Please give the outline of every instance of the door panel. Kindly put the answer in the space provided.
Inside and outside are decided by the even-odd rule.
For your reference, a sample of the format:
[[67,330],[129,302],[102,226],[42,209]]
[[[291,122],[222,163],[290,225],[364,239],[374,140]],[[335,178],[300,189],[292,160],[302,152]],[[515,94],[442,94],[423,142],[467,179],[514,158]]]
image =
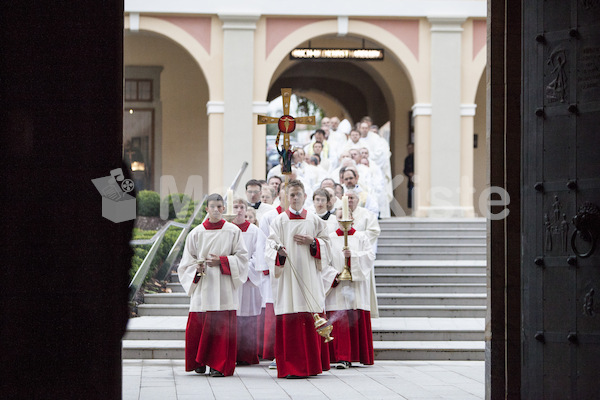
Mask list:
[[[523,5],[523,134],[522,229],[523,237],[522,260],[522,398],[567,399],[600,398],[600,381],[597,370],[600,351],[600,243],[595,243],[600,235],[600,209],[593,208],[600,205],[600,0],[537,0]],[[576,221],[593,221],[575,225]]]

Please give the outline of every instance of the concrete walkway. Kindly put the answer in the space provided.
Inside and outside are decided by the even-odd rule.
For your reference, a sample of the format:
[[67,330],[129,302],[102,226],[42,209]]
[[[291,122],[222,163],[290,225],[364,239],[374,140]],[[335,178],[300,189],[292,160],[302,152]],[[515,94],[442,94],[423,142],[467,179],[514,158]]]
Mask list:
[[183,360],[123,360],[123,400],[143,400],[240,399],[342,399],[346,400],[359,399],[413,399],[417,400],[440,399],[471,400],[484,398],[484,361],[376,361],[374,366],[358,366],[345,370],[332,369],[318,376],[299,380],[276,379],[276,370],[270,370],[266,361],[254,366],[237,367],[233,377],[213,378],[185,372]]

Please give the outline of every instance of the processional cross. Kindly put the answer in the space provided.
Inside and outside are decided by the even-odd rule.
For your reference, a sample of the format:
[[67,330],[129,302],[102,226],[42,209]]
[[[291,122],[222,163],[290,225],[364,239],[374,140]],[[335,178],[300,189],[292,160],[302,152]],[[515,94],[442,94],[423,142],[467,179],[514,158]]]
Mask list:
[[[304,124],[315,125],[315,116],[299,117],[295,118],[289,115],[290,101],[292,92],[292,88],[282,88],[281,92],[283,103],[283,116],[279,117],[271,117],[262,115],[258,115],[258,124],[270,124],[277,123],[279,132],[278,132],[275,144],[278,152],[281,156],[283,160],[282,165],[282,174],[286,175],[286,185],[288,176],[292,171],[291,167],[293,152],[291,148],[289,135],[295,130],[297,124]],[[280,150],[279,146],[279,141],[282,133],[283,133],[283,144]]]
[[[293,154],[291,147],[289,135],[295,130],[297,124],[304,124],[315,125],[315,116],[300,117],[296,118],[289,115],[290,101],[292,92],[292,88],[282,88],[281,92],[283,103],[283,114],[280,118],[258,115],[258,125],[277,123],[279,131],[276,140],[276,147],[282,158],[282,173],[285,177],[285,188],[287,188],[289,181],[289,176],[292,172],[291,166]],[[330,334],[334,326],[316,312],[313,315],[315,328],[318,334],[325,338],[325,344],[333,339]],[[307,294],[314,298],[311,293],[305,293],[303,287],[309,289],[298,274],[289,257],[288,262],[300,284],[301,292],[308,304],[309,300]],[[282,133],[284,137],[282,148],[279,150],[279,140]],[[287,209],[287,195],[284,199],[283,210]]]

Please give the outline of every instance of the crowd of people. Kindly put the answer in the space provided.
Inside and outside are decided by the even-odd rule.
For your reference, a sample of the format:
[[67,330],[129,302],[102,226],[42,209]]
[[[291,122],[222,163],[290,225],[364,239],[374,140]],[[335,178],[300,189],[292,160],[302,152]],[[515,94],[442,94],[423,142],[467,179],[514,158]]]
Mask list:
[[[293,154],[292,168],[295,178],[303,182],[308,196],[308,204],[311,205],[311,194],[320,187],[323,180],[327,178],[335,183],[360,192],[360,204],[376,214],[380,218],[390,217],[390,203],[393,198],[392,180],[390,159],[391,153],[388,141],[379,135],[379,128],[373,124],[371,118],[366,116],[353,127],[347,119],[341,120],[337,117],[324,117],[321,121],[321,127],[314,132],[309,143],[302,148],[295,148]],[[267,179],[281,175],[281,165],[277,165],[267,172]]]
[[[317,375],[333,367],[343,369],[351,367],[353,361],[372,366],[374,359],[371,317],[378,317],[373,267],[377,237],[381,234],[377,217],[378,197],[359,183],[361,173],[355,164],[329,165],[334,169],[340,168],[338,179],[326,176],[315,186],[307,175],[309,168],[296,166],[290,176],[271,175],[267,180],[249,180],[245,186],[245,198],[238,198],[229,193],[226,202],[220,194],[211,194],[207,200],[207,219],[189,233],[178,270],[180,282],[191,299],[186,334],[185,371],[194,371],[216,377],[233,375],[236,366],[258,364],[260,360],[272,360],[269,368],[276,368],[278,378],[302,378]],[[313,156],[340,150],[338,145],[316,139],[306,152]],[[332,341],[317,332],[318,326],[325,328],[332,326]],[[350,271],[352,280],[343,279],[344,266]],[[344,228],[347,233],[348,247],[344,247]],[[223,216],[225,209],[231,222],[226,222]],[[337,123],[333,131],[339,132]]]

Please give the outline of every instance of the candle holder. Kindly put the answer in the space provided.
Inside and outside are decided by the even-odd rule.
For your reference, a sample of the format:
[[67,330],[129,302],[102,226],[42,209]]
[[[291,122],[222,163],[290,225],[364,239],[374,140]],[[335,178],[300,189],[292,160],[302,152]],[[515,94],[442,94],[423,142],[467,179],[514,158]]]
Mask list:
[[222,214],[222,216],[226,221],[231,223],[237,216],[237,214]]
[[[351,261],[350,257],[345,257],[345,262],[343,270],[338,278],[341,281],[352,281],[351,266]],[[349,250],[348,241],[348,232],[352,226],[353,220],[351,219],[346,219],[344,220],[340,220],[338,221],[342,227],[344,234],[344,245],[343,250]]]

